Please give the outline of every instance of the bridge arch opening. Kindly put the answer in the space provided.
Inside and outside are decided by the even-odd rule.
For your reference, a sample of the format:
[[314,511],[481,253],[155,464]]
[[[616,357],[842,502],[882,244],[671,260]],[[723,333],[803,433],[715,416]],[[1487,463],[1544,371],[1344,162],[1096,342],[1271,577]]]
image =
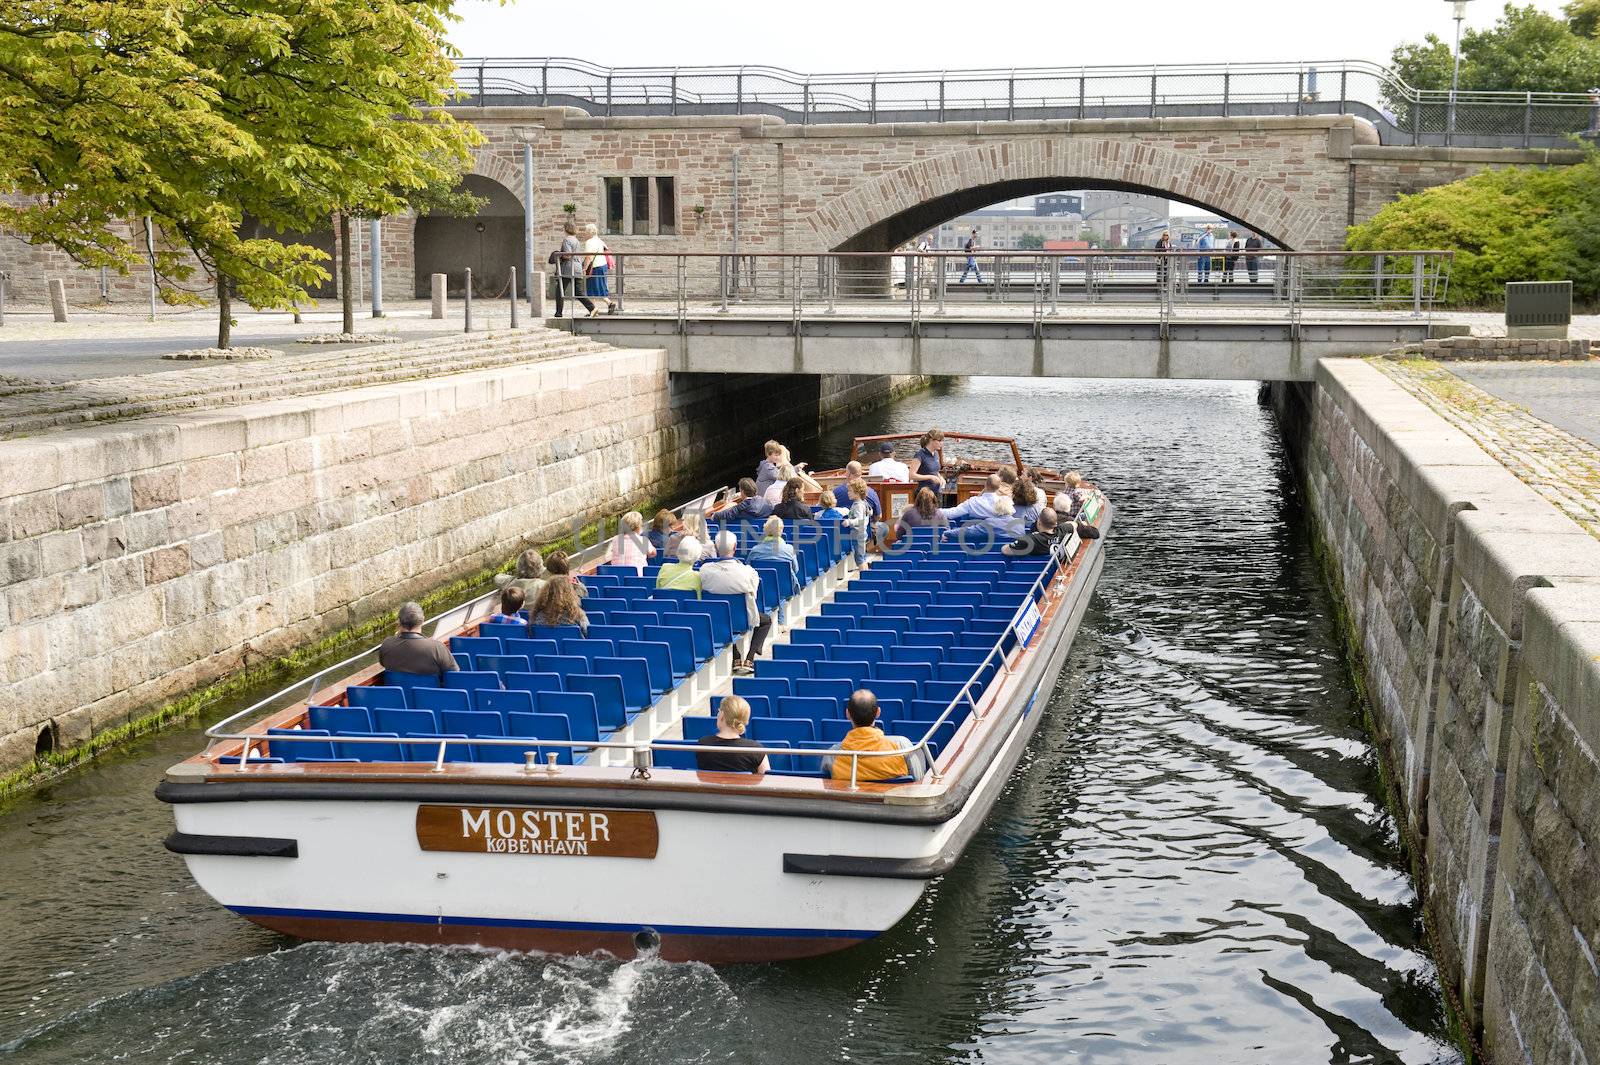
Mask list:
[[456,188],[484,201],[478,212],[472,216],[424,215],[417,219],[414,238],[415,297],[427,299],[431,290],[431,274],[445,273],[450,296],[464,294],[467,268],[472,270],[474,296],[494,297],[506,292],[511,267],[524,268],[525,240],[522,202],[509,188],[494,179],[478,174],[467,174]]
[[[1267,244],[1292,251],[1292,246],[1268,225],[1237,215],[1217,204],[1148,185],[1096,179],[1066,177],[1050,178],[1031,177],[976,185],[939,195],[885,217],[837,244],[832,250],[844,252],[889,252],[915,242],[922,235],[938,231],[942,225],[977,211],[1022,198],[1059,193],[1064,190],[1124,192],[1159,198],[1176,207],[1187,205],[1218,217],[1217,226],[1258,233]],[[1142,243],[1147,247],[1159,234],[1159,229]]]

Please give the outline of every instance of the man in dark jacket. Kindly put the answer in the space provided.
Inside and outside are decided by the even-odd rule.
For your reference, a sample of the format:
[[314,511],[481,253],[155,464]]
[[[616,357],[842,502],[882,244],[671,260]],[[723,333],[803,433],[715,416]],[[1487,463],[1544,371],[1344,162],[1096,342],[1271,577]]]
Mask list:
[[1258,233],[1250,232],[1243,245],[1246,254],[1245,263],[1249,280],[1252,284],[1257,282],[1259,277],[1260,253],[1263,247],[1263,243]]
[[758,492],[755,480],[751,478],[742,478],[737,485],[742,498],[727,512],[726,519],[738,523],[750,522],[759,524],[773,512],[773,505]]
[[383,641],[378,650],[378,662],[386,670],[406,674],[439,676],[459,668],[450,651],[439,641],[423,636],[420,630],[425,618],[422,608],[415,601],[402,604],[398,614],[398,633]]

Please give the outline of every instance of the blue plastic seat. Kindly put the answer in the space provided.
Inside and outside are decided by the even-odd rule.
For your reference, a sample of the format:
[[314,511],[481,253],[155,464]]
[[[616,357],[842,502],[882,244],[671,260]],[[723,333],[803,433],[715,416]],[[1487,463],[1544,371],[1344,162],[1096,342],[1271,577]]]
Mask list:
[[410,733],[435,733],[439,730],[434,712],[427,710],[400,710],[385,708],[379,708],[373,712],[375,727],[372,731],[396,733],[402,735]]
[[663,645],[667,648],[671,674],[674,680],[680,680],[694,672],[697,666],[693,634],[690,629],[663,625],[652,625],[641,628],[641,641]]
[[797,631],[831,631],[843,634],[859,627],[861,619],[849,614],[822,614],[806,619],[806,629]]
[[502,641],[496,637],[468,637],[459,635],[450,638],[449,649],[453,655],[459,655],[498,654],[502,653]]
[[616,645],[614,641],[582,638],[568,638],[561,641],[563,656],[578,656],[586,660],[588,664],[587,672],[593,672],[593,662],[600,657],[611,657],[617,654]]
[[808,663],[814,663],[823,659],[826,655],[827,648],[821,645],[811,644],[796,644],[791,642],[775,644],[771,646],[773,658],[778,661],[802,661]]
[[502,674],[508,672],[527,672],[531,670],[531,664],[529,658],[523,655],[480,655],[475,657],[474,661],[479,671],[492,671],[497,674]]
[[[773,701],[768,696],[760,695],[740,696],[745,699],[750,708],[751,716],[774,716],[773,707]],[[710,711],[713,718],[717,715],[723,695],[713,695],[710,700]]]
[[552,625],[540,625],[536,624],[524,635],[534,639],[560,640],[571,637],[576,638],[582,636],[582,627],[576,624]]
[[639,639],[638,627],[634,625],[620,624],[613,622],[603,625],[591,625],[588,631],[588,637],[593,640],[604,640],[611,641],[614,646],[622,646],[629,642]]
[[346,689],[346,699],[349,706],[371,709],[382,707],[397,709],[405,709],[409,706],[407,689],[395,686],[352,685]]
[[763,659],[755,662],[755,676],[759,678],[778,677],[787,679],[793,682],[803,679],[810,679],[812,675],[811,662],[773,659]]
[[391,686],[403,688],[410,692],[423,688],[436,688],[441,686],[441,681],[439,675],[434,673],[422,674],[407,673],[390,670],[384,670],[381,676],[385,686]]
[[801,697],[830,699],[841,707],[855,689],[851,680],[836,678],[813,678],[794,682],[795,695]]
[[[402,744],[408,762],[434,762],[438,760],[439,747],[437,743],[416,744]],[[445,755],[445,762],[469,762],[474,760],[472,745],[465,743],[454,743],[446,746]],[[426,733],[402,733],[402,738],[432,740],[467,740],[465,735],[444,734],[434,731]]]
[[932,664],[923,662],[900,662],[890,661],[877,664],[873,667],[872,678],[876,681],[908,681],[914,683],[919,683],[933,680],[934,668]]
[[505,721],[499,713],[475,711],[443,711],[440,716],[441,731],[452,734],[459,733],[471,738],[484,737],[496,737],[505,735],[506,727]]
[[538,655],[552,655],[560,653],[559,641],[547,639],[518,638],[503,641],[504,647],[503,654],[525,656],[531,661]]
[[523,638],[528,636],[527,627],[519,624],[499,623],[485,623],[479,625],[478,636],[482,638],[495,638],[501,640]]
[[673,688],[675,683],[672,663],[670,645],[645,641],[640,641],[627,647],[626,654],[644,659],[647,665],[650,686],[654,697],[658,698]]
[[576,675],[587,673],[589,668],[589,661],[583,655],[540,656],[533,662],[534,670],[540,673],[553,673],[562,677],[564,687],[570,688],[570,678]]
[[869,679],[866,686],[873,693],[881,704],[887,701],[897,701],[906,706],[921,696],[917,682],[910,681],[879,679]]
[[790,630],[790,642],[797,645],[815,645],[827,647],[831,647],[842,643],[842,632],[835,630],[810,628],[808,624],[807,628]]
[[[474,709],[479,712],[494,714],[502,716],[511,713],[534,713],[534,696],[532,691],[519,689],[499,691],[481,690],[474,692]],[[454,728],[445,723],[444,728]]]
[[420,689],[414,693],[416,709],[431,711],[436,715],[445,711],[466,711],[470,709],[471,699],[467,690],[449,689]]
[[457,670],[445,674],[445,688],[470,692],[481,689],[497,690],[502,686],[498,673],[486,670]]
[[837,719],[827,719],[817,723],[819,739],[826,742],[832,746],[837,746],[854,727],[853,722],[844,717]]
[[609,731],[624,727],[628,720],[627,704],[621,678],[614,675],[599,676],[584,674],[574,674],[567,678],[569,691],[586,692],[592,695],[595,700],[597,717],[602,730]]
[[877,644],[847,644],[830,649],[829,658],[836,661],[851,660],[872,664],[876,664],[886,660],[887,656],[887,649]]
[[826,698],[798,696],[777,699],[777,709],[778,717],[784,719],[793,719],[802,718],[809,721],[820,721],[840,718],[843,714],[842,704],[837,700]]
[[754,627],[756,619],[749,616],[747,599],[742,593],[720,593],[702,592],[702,602],[709,603],[721,602],[727,605],[730,629],[732,634],[742,634]]
[[652,751],[652,763],[657,768],[695,771],[697,767],[696,750],[697,744],[677,741],[658,740]]
[[595,659],[594,668],[596,675],[616,676],[621,681],[624,705],[630,710],[638,711],[649,707],[654,701],[648,662],[643,657],[603,657]]
[[[377,743],[342,743],[335,740],[334,749],[336,757],[353,758],[361,762],[402,762],[406,760],[400,744],[396,743],[383,744]],[[343,735],[352,738],[383,739],[398,740],[398,734],[390,732],[379,733],[373,732],[352,732]]]
[[732,693],[745,697],[760,696],[774,700],[793,695],[792,682],[786,678],[734,677],[732,683]]
[[870,664],[864,661],[853,660],[828,660],[812,664],[816,679],[831,679],[847,681],[851,686],[852,691],[866,679],[870,672]]
[[746,735],[765,746],[772,742],[795,743],[817,739],[815,723],[808,717],[765,717],[761,718],[751,717]]
[[[902,639],[902,645],[910,647],[931,647],[946,651],[955,646],[956,637],[954,633],[937,631],[914,630],[907,633]],[[949,656],[945,655],[945,660],[950,661]]]
[[539,715],[558,714],[567,718],[571,737],[575,741],[598,741],[601,735],[596,698],[592,693],[547,691],[536,694],[536,703]]
[[876,646],[886,649],[899,643],[899,634],[889,631],[862,629],[857,629],[844,634],[843,643],[848,646]]
[[696,741],[703,736],[714,733],[717,728],[717,718],[695,715],[685,715],[681,720],[684,740]]
[[[368,732],[373,731],[372,712],[363,707],[311,706],[308,712],[309,727],[313,729],[324,730],[334,734],[358,732]],[[405,709],[403,706],[390,709]]]
[[563,679],[560,674],[553,672],[536,672],[520,673],[512,672],[504,676],[506,690],[518,690],[534,693],[545,691],[560,691],[564,689]]
[[[318,742],[304,739],[297,742],[289,741],[274,743],[269,740],[269,748],[272,756],[279,758],[284,762],[294,762],[311,758],[331,760],[334,756],[331,742]],[[331,733],[325,729],[268,728],[268,736],[328,737]]]
[[[511,735],[535,739],[566,742],[573,739],[569,720],[564,714],[514,714],[509,723]],[[558,764],[573,764],[572,748],[564,746],[540,746],[541,758],[552,752],[556,753]]]

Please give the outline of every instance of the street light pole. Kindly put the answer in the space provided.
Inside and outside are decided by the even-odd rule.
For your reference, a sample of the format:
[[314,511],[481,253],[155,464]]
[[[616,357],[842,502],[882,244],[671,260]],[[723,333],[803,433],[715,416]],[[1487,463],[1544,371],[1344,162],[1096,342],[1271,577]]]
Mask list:
[[1452,80],[1449,101],[1446,130],[1446,144],[1453,140],[1456,124],[1457,95],[1459,90],[1459,81],[1461,62],[1461,41],[1463,21],[1465,17],[1468,0],[1448,0],[1452,5],[1456,29]]
[[515,126],[512,132],[522,145],[524,228],[525,250],[523,276],[531,315],[534,303],[535,257],[536,253],[535,244],[534,164],[533,145],[543,126]]

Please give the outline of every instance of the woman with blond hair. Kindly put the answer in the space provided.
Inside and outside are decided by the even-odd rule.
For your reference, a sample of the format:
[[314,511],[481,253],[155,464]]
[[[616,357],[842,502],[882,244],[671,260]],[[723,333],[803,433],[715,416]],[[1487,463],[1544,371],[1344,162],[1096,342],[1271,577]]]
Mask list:
[[621,517],[617,534],[610,542],[606,561],[607,565],[633,566],[637,575],[642,575],[649,559],[655,556],[657,550],[643,534],[643,515],[637,511],[629,511]]
[[[609,268],[609,250],[598,234],[598,227],[593,223],[589,223],[584,227],[585,239],[582,249],[584,253],[583,265],[587,281],[587,296],[605,302],[605,313],[610,313],[615,309],[609,294],[608,278]],[[599,315],[599,309],[590,311],[590,317]]]

